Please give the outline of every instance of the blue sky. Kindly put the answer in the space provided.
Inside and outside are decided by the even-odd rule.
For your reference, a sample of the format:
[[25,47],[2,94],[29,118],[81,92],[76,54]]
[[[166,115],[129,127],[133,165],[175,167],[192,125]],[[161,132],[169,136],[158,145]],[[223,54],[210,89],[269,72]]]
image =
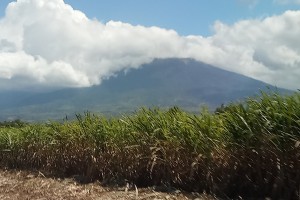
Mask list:
[[[287,10],[296,10],[300,9],[300,4],[292,3],[277,3],[273,0],[187,0],[153,0],[149,1],[131,0],[65,0],[65,3],[70,4],[74,9],[78,9],[84,13],[90,18],[96,18],[103,23],[111,20],[129,23],[135,25],[152,26],[156,26],[168,29],[173,29],[182,35],[200,35],[207,36],[212,34],[212,27],[215,21],[219,20],[227,24],[232,24],[240,20],[270,16],[282,13]],[[0,0],[0,15],[4,16],[4,11],[8,3],[13,0]]]
[[88,0],[88,4],[86,0],[65,0],[65,2],[82,11],[88,16],[92,18],[94,17],[104,22],[111,20],[115,20],[125,22],[136,25],[153,26],[158,26],[164,28],[176,30],[180,35],[204,35],[206,36],[211,34],[211,27],[216,20],[231,24],[242,19],[266,17],[271,15],[278,14],[290,9],[299,9],[300,5],[292,4],[281,4],[275,3],[271,0],[262,0],[256,3],[250,0],[188,0],[153,0],[149,1],[131,0]]
[[[220,68],[260,80],[278,87],[293,89],[299,89],[300,81],[300,0],[171,0],[153,0],[149,1],[133,0],[29,0],[19,0],[13,2],[9,0],[0,0],[0,90],[30,88],[35,87],[43,89],[50,87],[62,88],[67,87],[85,87],[101,84],[102,80],[116,74],[120,71],[138,67],[157,58],[190,58],[213,65]],[[3,14],[6,7],[7,15]]]
[[211,27],[216,20],[231,24],[241,19],[258,18],[281,13],[289,9],[299,9],[300,7],[294,4],[286,4],[284,5],[275,3],[271,0],[262,0],[256,3],[250,0],[201,0],[153,0],[149,1],[129,0],[125,1],[119,0],[89,0],[87,4],[86,0],[66,0],[65,2],[71,5],[75,8],[81,10],[90,17],[95,17],[100,20],[106,21],[113,20],[118,20],[136,25],[139,24],[146,26],[157,26],[170,29],[173,29],[183,35],[187,35],[191,34],[198,35],[211,35]]

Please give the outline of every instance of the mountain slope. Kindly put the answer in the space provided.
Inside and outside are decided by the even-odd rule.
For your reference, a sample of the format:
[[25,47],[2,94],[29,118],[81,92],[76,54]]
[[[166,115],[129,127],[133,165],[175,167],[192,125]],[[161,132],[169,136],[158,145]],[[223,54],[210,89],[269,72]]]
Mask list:
[[[19,118],[30,120],[34,120],[57,119],[62,118],[66,115],[73,115],[74,113],[87,111],[98,112],[105,114],[120,114],[133,111],[137,109],[141,106],[153,106],[168,107],[176,105],[190,111],[198,111],[202,105],[206,105],[213,109],[222,104],[234,101],[241,100],[246,97],[258,94],[259,90],[274,89],[275,88],[263,82],[259,81],[234,73],[223,70],[207,64],[190,59],[156,59],[152,63],[146,64],[138,69],[133,69],[126,72],[121,72],[115,76],[103,81],[101,85],[87,88],[71,89],[65,89],[52,92],[40,93],[19,93],[21,92],[1,94],[0,107],[2,111],[0,115],[0,119]],[[288,90],[277,89],[284,92]]]

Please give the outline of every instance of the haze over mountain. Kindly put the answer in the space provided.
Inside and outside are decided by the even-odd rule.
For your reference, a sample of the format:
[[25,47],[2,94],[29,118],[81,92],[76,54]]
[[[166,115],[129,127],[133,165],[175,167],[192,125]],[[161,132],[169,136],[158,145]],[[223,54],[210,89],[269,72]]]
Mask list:
[[[123,71],[108,79],[103,81],[101,85],[84,88],[76,88],[64,89],[48,92],[25,92],[11,91],[1,92],[0,105],[1,112],[0,116],[0,120],[6,120],[18,118],[26,120],[35,120],[62,119],[65,115],[74,116],[75,113],[80,113],[86,111],[111,115],[120,114],[133,111],[142,106],[150,107],[157,106],[165,108],[173,106],[179,106],[188,111],[196,112],[200,110],[201,106],[206,105],[211,109],[214,109],[222,104],[234,101],[242,100],[246,97],[258,94],[260,90],[268,90],[267,87],[275,91],[275,87],[260,81],[238,74],[231,72],[191,59],[185,59],[171,58],[169,59],[156,59],[151,63],[143,65],[137,69],[131,69],[127,71]],[[281,92],[287,92],[287,90],[281,89],[277,90]]]

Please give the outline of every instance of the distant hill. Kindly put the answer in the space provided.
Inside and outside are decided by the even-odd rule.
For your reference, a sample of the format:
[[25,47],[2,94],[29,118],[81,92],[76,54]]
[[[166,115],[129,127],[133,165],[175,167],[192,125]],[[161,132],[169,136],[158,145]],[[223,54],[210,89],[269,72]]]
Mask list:
[[278,89],[266,83],[241,75],[231,72],[191,59],[157,59],[150,63],[144,65],[137,69],[132,69],[126,72],[123,71],[111,78],[103,81],[101,85],[89,87],[89,88],[64,89],[56,91],[42,93],[24,92],[2,92],[0,100],[0,120],[19,118],[27,120],[36,120],[61,119],[67,115],[72,116],[76,113],[88,111],[110,115],[121,114],[134,111],[142,106],[151,107],[155,106],[164,107],[179,106],[188,111],[195,112],[199,111],[201,106],[205,105],[212,109],[214,109],[222,104],[235,101],[242,100],[246,97],[258,94],[260,90],[267,90],[267,88],[281,92],[288,92],[288,90]]

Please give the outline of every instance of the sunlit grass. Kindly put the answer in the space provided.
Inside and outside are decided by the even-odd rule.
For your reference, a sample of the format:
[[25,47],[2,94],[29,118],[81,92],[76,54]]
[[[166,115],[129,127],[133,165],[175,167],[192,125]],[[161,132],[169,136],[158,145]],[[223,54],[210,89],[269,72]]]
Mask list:
[[205,191],[225,197],[234,198],[240,196],[257,198],[276,197],[287,199],[299,198],[300,168],[300,93],[289,96],[262,93],[260,97],[248,99],[244,104],[232,104],[222,108],[213,114],[204,109],[199,115],[190,114],[175,107],[168,110],[152,109],[143,108],[131,115],[127,115],[120,118],[109,118],[89,113],[82,115],[77,115],[77,120],[61,122],[52,122],[41,124],[23,124],[19,127],[3,126],[0,130],[0,162],[2,167],[34,169],[43,170],[55,175],[66,176],[80,175],[88,181],[97,179],[105,183],[123,184],[128,181],[140,186],[161,185],[173,186],[188,190],[201,192]]

